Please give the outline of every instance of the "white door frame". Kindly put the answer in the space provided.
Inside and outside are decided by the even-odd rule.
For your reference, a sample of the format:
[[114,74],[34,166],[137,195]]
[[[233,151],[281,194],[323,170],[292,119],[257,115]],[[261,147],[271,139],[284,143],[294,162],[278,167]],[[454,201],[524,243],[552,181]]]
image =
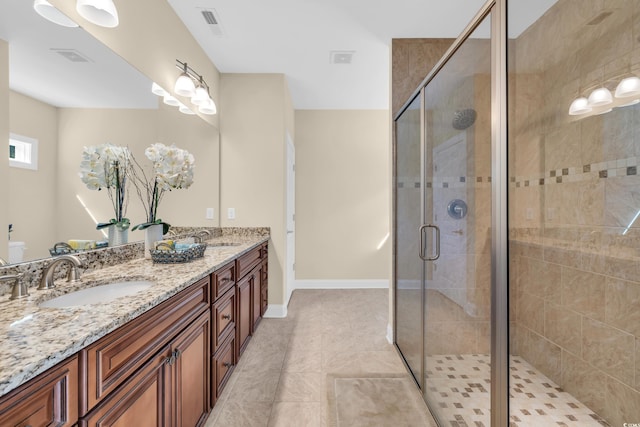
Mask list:
[[285,222],[286,234],[286,252],[285,293],[285,307],[287,306],[295,286],[295,171],[295,147],[292,139],[287,131],[286,138],[286,197],[286,218]]

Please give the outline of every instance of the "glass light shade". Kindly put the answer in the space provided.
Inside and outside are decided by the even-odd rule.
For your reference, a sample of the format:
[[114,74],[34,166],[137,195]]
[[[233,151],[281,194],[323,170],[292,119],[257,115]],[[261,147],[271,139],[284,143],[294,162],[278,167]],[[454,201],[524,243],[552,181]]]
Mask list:
[[163,97],[168,94],[162,87],[157,84],[158,83],[153,82],[151,91],[155,94]]
[[181,104],[180,103],[176,98],[169,94],[166,94],[163,99],[163,102],[168,105],[173,106],[178,106]]
[[606,87],[602,87],[596,89],[592,91],[588,98],[588,105],[591,107],[596,107],[603,106],[613,103],[613,98],[611,93]]
[[201,85],[199,85],[195,90],[194,94],[191,98],[191,102],[195,105],[199,106],[203,103],[207,101],[209,99],[209,95],[206,89]]
[[119,23],[119,19],[117,10],[112,0],[77,0],[76,7],[77,12],[85,19],[95,24],[103,27],[112,28],[117,27]]
[[191,115],[195,115],[195,113],[186,106],[184,104],[180,103],[179,106],[179,111],[184,114]]
[[176,81],[174,89],[175,93],[182,96],[189,97],[193,96],[195,93],[195,86],[193,81],[186,73],[182,73]]
[[35,0],[33,4],[34,10],[41,16],[49,21],[62,26],[69,27],[78,27],[78,24],[76,23],[52,5],[46,0]]
[[579,97],[572,102],[569,109],[569,115],[579,115],[588,113],[592,111],[592,108],[588,104],[587,98],[583,97]]
[[204,114],[210,115],[214,115],[217,113],[217,109],[215,104],[211,98],[208,98],[208,100],[202,103],[199,107],[199,111]]
[[634,76],[623,79],[616,88],[615,93],[615,98],[624,98],[636,96],[640,95],[640,78]]

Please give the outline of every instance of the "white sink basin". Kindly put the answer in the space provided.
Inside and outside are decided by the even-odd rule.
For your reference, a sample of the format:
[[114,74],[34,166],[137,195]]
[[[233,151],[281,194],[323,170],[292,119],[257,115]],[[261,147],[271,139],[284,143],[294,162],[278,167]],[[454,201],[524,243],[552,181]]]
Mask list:
[[40,307],[51,308],[63,308],[67,307],[106,303],[125,296],[131,295],[146,289],[154,285],[154,282],[140,280],[138,281],[125,281],[96,286],[69,293],[40,303]]

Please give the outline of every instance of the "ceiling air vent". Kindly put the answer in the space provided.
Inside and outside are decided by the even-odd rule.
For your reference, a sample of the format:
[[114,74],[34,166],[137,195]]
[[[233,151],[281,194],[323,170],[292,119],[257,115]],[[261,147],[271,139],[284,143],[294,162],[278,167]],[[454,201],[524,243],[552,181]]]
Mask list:
[[330,51],[330,64],[351,64],[355,51]]
[[66,59],[72,62],[80,63],[84,63],[93,62],[92,60],[85,55],[74,49],[66,49],[52,48],[51,50],[56,53],[60,55]]
[[199,9],[207,26],[216,37],[220,37],[224,36],[224,32],[217,12],[213,9]]

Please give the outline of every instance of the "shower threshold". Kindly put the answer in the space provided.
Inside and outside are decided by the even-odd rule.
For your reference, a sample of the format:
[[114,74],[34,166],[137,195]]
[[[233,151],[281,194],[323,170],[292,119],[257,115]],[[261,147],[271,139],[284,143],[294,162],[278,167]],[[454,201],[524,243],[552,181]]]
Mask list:
[[[490,427],[490,355],[471,355],[435,355],[426,357],[427,375],[427,396],[444,427]],[[592,426],[600,427],[611,425],[560,387],[519,356],[511,356],[510,371],[510,427],[573,426],[587,427]]]

